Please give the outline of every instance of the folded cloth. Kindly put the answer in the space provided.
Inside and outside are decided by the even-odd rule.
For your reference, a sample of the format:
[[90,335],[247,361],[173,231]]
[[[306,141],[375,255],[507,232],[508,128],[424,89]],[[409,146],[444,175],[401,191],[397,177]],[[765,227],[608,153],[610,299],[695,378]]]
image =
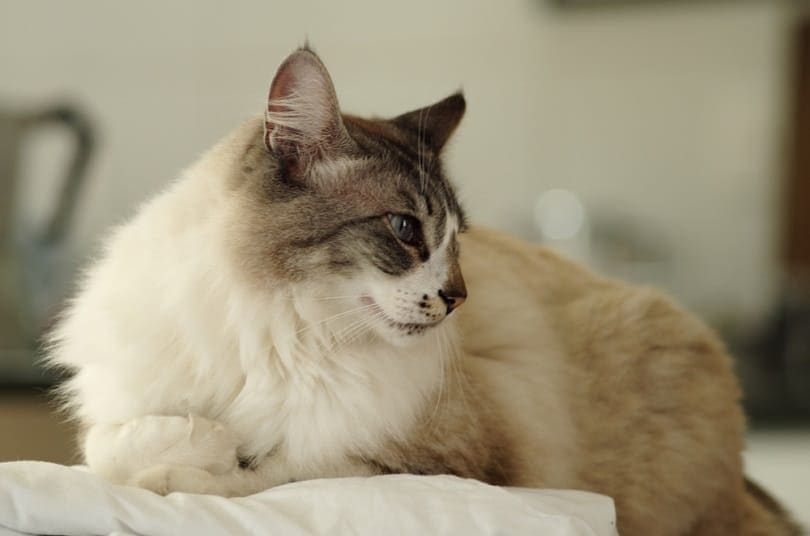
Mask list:
[[319,535],[444,534],[452,535],[537,534],[560,536],[596,536],[616,534],[614,505],[611,498],[581,491],[502,488],[452,476],[387,475],[368,478],[322,479],[292,483],[242,498],[176,493],[163,497],[142,489],[111,484],[83,468],[28,461],[0,463],[0,535],[38,534],[85,535],[196,535],[275,534],[287,536]]

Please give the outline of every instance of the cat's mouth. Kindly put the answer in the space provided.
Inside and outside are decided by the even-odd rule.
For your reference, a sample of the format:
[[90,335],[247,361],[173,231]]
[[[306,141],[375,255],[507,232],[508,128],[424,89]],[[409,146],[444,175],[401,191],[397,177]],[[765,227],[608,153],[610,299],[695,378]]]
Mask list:
[[441,320],[429,323],[406,323],[398,322],[386,316],[385,319],[389,327],[396,329],[407,335],[414,335],[423,333],[428,329],[437,325],[441,322]]
[[418,323],[400,322],[388,315],[382,307],[370,296],[366,295],[361,297],[361,303],[368,305],[376,305],[376,310],[381,313],[383,322],[389,327],[405,335],[416,335],[424,333],[427,330],[440,324],[443,318],[432,322]]

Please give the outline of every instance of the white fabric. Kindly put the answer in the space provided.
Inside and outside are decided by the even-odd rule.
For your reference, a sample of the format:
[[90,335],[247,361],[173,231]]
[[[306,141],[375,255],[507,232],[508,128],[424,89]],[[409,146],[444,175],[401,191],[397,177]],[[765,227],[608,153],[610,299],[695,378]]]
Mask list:
[[280,486],[249,497],[228,499],[223,497],[176,493],[163,497],[141,489],[110,484],[85,470],[41,462],[0,462],[0,535],[35,534],[92,535],[166,535],[275,534],[287,536],[312,535],[450,534],[454,535],[527,534],[593,536],[616,535],[613,500],[600,495],[578,491],[501,488],[450,476],[391,475],[375,477],[313,480]]

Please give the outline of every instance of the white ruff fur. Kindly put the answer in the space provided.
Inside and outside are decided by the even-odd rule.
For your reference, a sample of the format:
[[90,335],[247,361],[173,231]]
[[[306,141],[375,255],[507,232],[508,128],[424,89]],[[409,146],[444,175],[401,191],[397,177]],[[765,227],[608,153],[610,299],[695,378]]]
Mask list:
[[[117,481],[132,477],[105,449],[113,449],[110,438],[96,437],[99,429],[121,425],[145,415],[199,415],[223,424],[242,454],[260,457],[272,453],[290,474],[319,474],[339,464],[347,454],[361,452],[388,438],[403,439],[436,389],[457,343],[451,317],[405,349],[359,331],[354,312],[323,322],[332,315],[362,305],[350,300],[318,300],[324,289],[304,283],[257,292],[241,277],[225,250],[227,212],[230,208],[224,177],[236,162],[231,145],[252,129],[249,125],[211,151],[162,194],[142,208],[132,221],[118,229],[107,243],[102,260],[88,273],[83,290],[73,303],[55,336],[51,362],[79,372],[64,386],[71,406],[82,423],[91,424],[87,449],[88,464]],[[438,332],[447,344],[436,345]],[[172,434],[157,429],[153,435]]]

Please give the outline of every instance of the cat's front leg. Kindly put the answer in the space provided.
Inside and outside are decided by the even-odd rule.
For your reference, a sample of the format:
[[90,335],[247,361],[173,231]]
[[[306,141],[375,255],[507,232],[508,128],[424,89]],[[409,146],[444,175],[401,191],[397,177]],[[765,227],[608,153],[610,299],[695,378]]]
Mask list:
[[380,468],[359,458],[349,456],[335,460],[323,467],[311,466],[304,472],[300,466],[297,471],[285,460],[283,454],[276,453],[266,456],[253,466],[248,468],[236,467],[232,470],[217,474],[195,467],[165,464],[146,469],[130,480],[131,484],[163,495],[174,492],[210,494],[232,497],[249,495],[280,485],[300,480],[357,476],[373,476],[381,473]]
[[232,493],[223,493],[221,487],[223,478],[230,480],[229,476],[220,475],[220,479],[215,479],[214,475],[208,471],[196,467],[179,465],[161,464],[146,469],[133,476],[128,483],[131,485],[152,491],[161,495],[166,495],[173,492],[179,492],[205,494],[213,494],[230,496]]
[[291,481],[281,467],[272,467],[266,466],[262,469],[244,468],[237,466],[226,472],[216,474],[197,467],[182,465],[162,464],[145,469],[130,479],[129,484],[149,490],[162,495],[177,492],[220,495],[228,497],[245,496]]
[[145,415],[121,424],[100,424],[89,427],[84,443],[84,454],[87,465],[95,472],[116,483],[128,483],[137,475],[150,468],[163,465],[179,465],[193,467],[214,474],[228,473],[238,467],[236,438],[223,424],[195,415],[180,416],[158,415]]

